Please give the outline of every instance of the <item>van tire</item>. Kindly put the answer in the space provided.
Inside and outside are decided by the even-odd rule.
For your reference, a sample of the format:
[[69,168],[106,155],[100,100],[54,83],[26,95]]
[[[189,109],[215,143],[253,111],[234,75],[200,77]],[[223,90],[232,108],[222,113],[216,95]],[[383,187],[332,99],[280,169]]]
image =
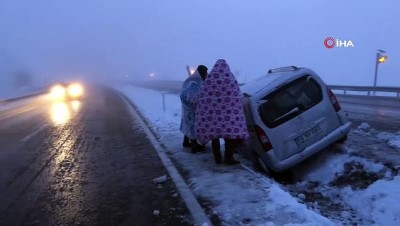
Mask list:
[[273,171],[269,168],[258,154],[254,151],[252,151],[253,157],[253,164],[255,169],[259,172],[269,177],[273,177]]
[[254,166],[257,171],[276,181],[280,183],[285,184],[293,183],[294,179],[294,172],[291,170],[286,170],[282,172],[277,172],[273,171],[270,167],[268,167],[259,155],[255,152],[253,152],[254,158]]
[[271,175],[271,171],[270,169],[261,158],[262,157],[257,156],[256,159],[255,168],[256,166],[257,171],[258,171],[264,174],[269,177],[273,176]]

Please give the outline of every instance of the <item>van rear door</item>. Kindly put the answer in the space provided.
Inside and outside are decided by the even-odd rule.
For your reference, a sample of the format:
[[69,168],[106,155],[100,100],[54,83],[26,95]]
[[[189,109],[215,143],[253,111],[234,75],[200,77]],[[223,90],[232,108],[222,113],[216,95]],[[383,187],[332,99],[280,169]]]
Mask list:
[[264,123],[264,129],[267,134],[274,149],[274,153],[277,158],[281,160],[285,159],[301,151],[309,145],[314,143],[341,125],[340,121],[327,95],[326,85],[312,76],[306,75],[293,80],[269,93],[259,100],[260,104],[258,109],[260,117]]

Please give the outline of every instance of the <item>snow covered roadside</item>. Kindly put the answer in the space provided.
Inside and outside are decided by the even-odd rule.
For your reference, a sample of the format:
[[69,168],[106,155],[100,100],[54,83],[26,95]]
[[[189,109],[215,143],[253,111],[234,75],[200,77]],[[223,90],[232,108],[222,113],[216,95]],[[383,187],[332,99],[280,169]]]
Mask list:
[[[380,163],[376,163],[353,155],[344,151],[344,153],[335,153],[328,156],[319,156],[316,160],[317,163],[305,171],[301,182],[286,187],[291,190],[292,195],[301,197],[304,202],[311,203],[311,208],[318,212],[322,212],[331,219],[340,222],[344,225],[399,225],[400,215],[400,209],[395,200],[400,200],[400,191],[398,191],[400,176],[394,174],[386,167]],[[329,204],[324,203],[328,200]]]
[[[348,222],[345,218],[350,218],[352,213],[343,211],[340,218],[327,219],[319,214],[318,203],[312,208],[302,203],[308,194],[300,194],[294,198],[288,191],[292,188],[283,186],[269,179],[253,173],[240,166],[222,166],[214,164],[212,154],[209,147],[207,153],[197,154],[191,154],[181,146],[182,136],[179,130],[181,107],[178,96],[170,94],[164,94],[165,112],[163,106],[163,96],[160,92],[127,85],[119,85],[115,87],[129,97],[138,108],[150,126],[158,135],[172,157],[189,173],[191,179],[190,184],[196,196],[208,200],[209,206],[225,225],[344,225]],[[351,157],[347,154],[337,154],[339,155],[324,160],[323,164],[316,165],[313,170],[299,183],[293,186],[301,188],[305,184],[318,182],[319,186],[314,189],[331,199],[340,198],[340,202],[349,207],[366,223],[378,225],[398,225],[400,218],[400,207],[393,203],[400,199],[400,192],[395,190],[400,186],[400,176],[385,175],[365,189],[353,189],[351,185],[332,189],[332,182],[345,172],[345,163],[356,162],[363,166],[364,170],[375,173],[383,171],[383,166],[358,158]],[[239,160],[246,162],[243,158]]]
[[400,131],[399,131],[395,133],[383,132],[380,133],[376,136],[379,138],[386,141],[390,146],[395,148],[399,150],[399,154],[400,152]]
[[187,170],[190,174],[191,179],[190,184],[196,196],[210,200],[210,206],[215,214],[227,225],[289,225],[293,224],[304,225],[335,225],[334,223],[318,214],[306,208],[306,205],[300,203],[288,193],[281,189],[280,185],[269,179],[263,177],[257,176],[241,167],[223,166],[215,165],[212,154],[210,150],[205,153],[193,155],[181,147],[182,135],[179,130],[179,126],[181,113],[181,107],[179,98],[175,95],[165,94],[165,111],[163,113],[162,94],[156,91],[129,86],[119,86],[118,89],[132,100],[139,109],[142,115],[147,119],[150,126],[157,134],[160,138],[161,142],[167,147],[169,154]]
[[374,183],[364,190],[354,190],[348,187],[343,190],[341,195],[346,199],[351,207],[358,210],[361,216],[374,222],[374,225],[400,225],[400,209],[399,204],[400,196],[400,192],[399,188],[400,184],[400,176],[396,176],[391,180],[379,180]]

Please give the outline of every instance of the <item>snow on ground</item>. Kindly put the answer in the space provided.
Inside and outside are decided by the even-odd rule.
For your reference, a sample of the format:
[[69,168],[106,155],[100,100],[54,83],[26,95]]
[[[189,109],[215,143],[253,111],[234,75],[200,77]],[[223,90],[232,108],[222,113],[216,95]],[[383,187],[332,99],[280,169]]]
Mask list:
[[399,149],[399,153],[400,151],[400,131],[399,131],[395,133],[383,132],[380,133],[376,136],[379,138],[387,142],[390,146],[394,148]]
[[179,126],[181,114],[181,107],[179,98],[175,95],[165,94],[165,112],[163,111],[162,96],[160,92],[129,86],[117,88],[131,99],[139,109],[141,113],[147,120],[150,126],[157,134],[162,142],[167,148],[170,154],[190,175],[191,179],[189,183],[196,195],[211,201],[210,206],[215,214],[227,225],[336,225],[326,218],[306,208],[306,206],[298,202],[288,193],[281,189],[279,184],[267,178],[262,177],[244,169],[242,166],[232,166],[216,165],[209,146],[207,153],[193,154],[187,149],[183,149],[181,145],[183,137],[179,130]]
[[[193,154],[188,150],[181,147],[182,135],[179,130],[181,111],[180,99],[175,95],[128,85],[119,84],[115,87],[132,100],[166,148],[169,154],[189,175],[189,183],[196,196],[204,200],[208,200],[207,204],[220,219],[224,225],[344,225],[356,223],[360,225],[366,223],[376,225],[400,225],[400,207],[397,203],[400,198],[400,176],[392,176],[384,172],[384,166],[378,163],[374,163],[362,158],[351,156],[347,153],[336,153],[317,161],[308,168],[301,182],[290,186],[284,186],[251,170],[247,160],[238,157],[243,164],[239,166],[233,166],[215,165],[210,145],[205,153]],[[352,212],[342,211],[340,216],[327,218],[321,215],[317,200],[313,205],[305,204],[306,194],[301,193],[294,196],[288,191],[294,187],[301,191],[302,185],[316,182],[320,184],[316,189],[323,195],[327,196],[333,202],[341,203],[352,209]],[[367,173],[380,173],[385,174],[366,188],[354,188],[349,184],[336,187],[333,185],[338,178],[346,172],[349,163],[359,166]],[[387,135],[380,135],[389,142],[395,143],[399,135],[391,136]],[[358,218],[362,219],[358,222],[350,221],[346,218]],[[330,188],[330,192],[326,192],[326,187]]]
[[[358,225],[398,225],[400,210],[399,206],[393,205],[392,200],[399,200],[399,196],[400,192],[395,189],[400,185],[399,181],[400,177],[392,175],[383,164],[374,162],[360,157],[349,155],[344,147],[344,153],[334,153],[328,156],[320,156],[316,159],[315,164],[308,168],[302,180],[294,185],[288,185],[289,189],[296,191],[291,194],[302,194],[311,197],[316,197],[317,203],[311,206],[311,208],[321,212],[329,218],[346,225],[353,225],[355,222]],[[323,203],[326,200],[330,200],[330,204]],[[312,203],[312,200],[304,200]],[[322,194],[323,198],[317,197]]]
[[377,181],[364,190],[354,190],[348,187],[342,190],[342,195],[350,206],[355,209],[357,209],[363,218],[371,220],[377,225],[400,225],[400,208],[399,204],[400,196],[400,192],[399,188],[400,182],[400,176],[396,176],[390,180],[381,180]]
[[384,169],[384,166],[380,164],[370,162],[362,158],[354,156],[350,156],[346,154],[335,154],[337,155],[332,155],[327,158],[323,158],[316,164],[309,168],[307,174],[303,179],[303,180],[307,181],[311,181],[318,182],[322,184],[328,184],[333,181],[339,175],[344,172],[346,163],[356,162],[362,165],[364,170],[367,172],[374,172],[376,173]]

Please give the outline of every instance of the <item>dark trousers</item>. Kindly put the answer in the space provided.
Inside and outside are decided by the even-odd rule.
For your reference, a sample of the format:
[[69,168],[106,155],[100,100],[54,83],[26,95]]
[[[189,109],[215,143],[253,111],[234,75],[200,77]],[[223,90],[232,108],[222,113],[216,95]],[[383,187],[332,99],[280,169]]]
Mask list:
[[[225,145],[225,151],[224,158],[225,162],[231,162],[233,159],[234,150],[236,146],[237,140],[235,139],[224,139]],[[220,142],[219,138],[212,140],[212,147],[214,158],[216,163],[219,164],[222,162],[222,158],[220,149]]]

